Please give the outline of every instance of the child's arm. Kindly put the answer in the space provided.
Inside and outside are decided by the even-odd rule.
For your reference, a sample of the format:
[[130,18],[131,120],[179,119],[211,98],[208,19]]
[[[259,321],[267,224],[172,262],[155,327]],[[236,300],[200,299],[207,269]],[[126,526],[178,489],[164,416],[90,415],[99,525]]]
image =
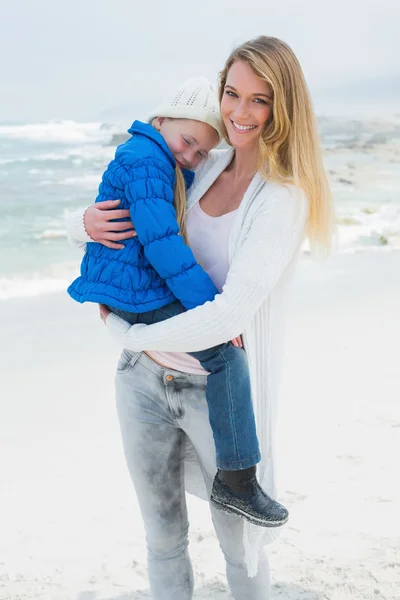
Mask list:
[[124,178],[124,189],[126,197],[130,205],[131,218],[139,240],[143,246],[145,255],[154,268],[165,281],[177,299],[181,301],[185,308],[190,309],[213,300],[218,291],[210,278],[196,260],[191,250],[185,243],[180,233],[173,204],[173,182],[163,163],[158,164],[153,158],[151,164],[143,162],[127,169]]

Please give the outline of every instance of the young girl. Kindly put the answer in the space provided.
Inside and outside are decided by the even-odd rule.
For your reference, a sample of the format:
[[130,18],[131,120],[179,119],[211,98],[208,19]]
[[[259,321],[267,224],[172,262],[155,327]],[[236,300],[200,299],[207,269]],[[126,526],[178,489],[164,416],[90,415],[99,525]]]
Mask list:
[[[179,90],[171,103],[160,107],[149,120],[151,125],[135,121],[129,131],[133,136],[117,149],[115,157],[104,173],[96,202],[117,197],[121,200],[120,209],[129,209],[138,236],[128,240],[125,247],[118,252],[96,243],[88,244],[81,268],[81,275],[68,289],[69,294],[79,302],[89,301],[104,304],[130,324],[150,324],[162,321],[213,300],[219,291],[185,243],[186,185],[192,184],[194,175],[189,169],[194,169],[220,141],[221,131],[218,100],[209,83],[203,77],[187,81]],[[263,491],[256,479],[256,465],[261,459],[255,424],[246,354],[239,343],[234,341],[210,349],[191,353],[208,373],[206,392],[210,421],[215,441],[218,469],[211,495],[212,504],[219,509],[237,514],[258,525],[269,527],[280,526],[288,520],[288,511]],[[115,227],[120,231],[126,226],[123,221]]]

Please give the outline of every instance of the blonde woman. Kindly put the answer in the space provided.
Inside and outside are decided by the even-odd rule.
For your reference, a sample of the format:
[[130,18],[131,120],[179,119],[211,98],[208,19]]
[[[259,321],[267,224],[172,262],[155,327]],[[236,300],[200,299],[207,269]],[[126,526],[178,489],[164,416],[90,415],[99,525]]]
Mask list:
[[[206,376],[194,359],[186,354],[221,344],[242,334],[250,370],[252,393],[262,460],[258,468],[260,482],[271,497],[275,497],[275,428],[279,366],[282,346],[284,299],[305,236],[314,252],[326,252],[331,245],[332,205],[317,138],[314,115],[301,67],[291,49],[279,39],[263,36],[243,44],[233,51],[220,75],[220,103],[225,137],[232,148],[222,151],[214,151],[198,170],[188,196],[186,227],[188,241],[196,257],[222,292],[213,301],[157,324],[132,326],[101,306],[101,315],[111,333],[119,340],[124,349],[117,368],[116,385],[117,404],[126,459],[139,501],[146,530],[150,587],[154,600],[190,600],[193,594],[193,574],[187,549],[188,521],[185,497],[185,457],[196,456],[191,466],[200,465],[209,498],[216,468],[216,461],[205,396]],[[234,600],[267,600],[270,596],[269,567],[262,546],[276,538],[276,530],[257,527],[231,514],[226,514],[211,507],[216,532],[226,559],[228,584]],[[85,232],[81,213],[70,218],[69,235],[79,243],[93,241],[114,245],[116,240],[112,225],[114,202],[88,207],[84,216]]]
[[[185,179],[189,187],[194,177],[193,171],[220,141],[221,122],[218,98],[209,82],[202,76],[187,81],[179,87],[174,95],[155,110],[148,123],[135,121],[129,131],[131,137],[116,149],[115,156],[103,174],[96,203],[102,202],[110,196],[120,196],[120,210],[129,209],[131,219],[135,222],[136,234],[126,241],[123,250],[115,252],[99,243],[92,243],[87,247],[81,266],[81,274],[68,288],[69,295],[78,302],[106,303],[108,309],[132,325],[157,323],[214,299],[218,291],[210,277],[196,261],[192,251],[185,242],[186,200]],[[266,494],[257,481],[256,464],[261,460],[255,423],[247,358],[240,338],[193,354],[207,374],[206,398],[208,405],[210,422],[215,442],[217,470],[210,500],[216,508],[239,515],[258,525],[277,528],[288,520],[288,510]],[[123,220],[113,225],[125,228],[126,224]]]

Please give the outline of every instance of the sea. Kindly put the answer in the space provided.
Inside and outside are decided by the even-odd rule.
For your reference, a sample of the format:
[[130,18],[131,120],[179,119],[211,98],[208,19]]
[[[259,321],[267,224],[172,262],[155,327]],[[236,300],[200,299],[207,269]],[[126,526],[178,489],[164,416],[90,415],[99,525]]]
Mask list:
[[[0,300],[46,294],[64,290],[78,273],[80,259],[76,249],[71,247],[66,237],[65,218],[68,213],[94,203],[102,173],[114,154],[116,145],[124,139],[124,132],[131,124],[91,122],[86,123],[65,120],[39,123],[0,123]],[[400,249],[400,115],[388,119],[348,119],[337,117],[322,117],[318,120],[325,164],[329,175],[334,196],[338,227],[337,252],[390,252]]]

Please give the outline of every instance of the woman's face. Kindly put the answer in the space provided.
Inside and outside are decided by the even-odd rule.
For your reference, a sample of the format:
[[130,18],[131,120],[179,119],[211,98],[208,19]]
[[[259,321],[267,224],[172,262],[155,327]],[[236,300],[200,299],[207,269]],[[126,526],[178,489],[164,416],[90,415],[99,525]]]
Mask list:
[[221,115],[229,137],[230,143],[237,148],[251,148],[257,145],[258,139],[262,133],[272,112],[273,104],[272,91],[268,83],[254,74],[250,67],[244,62],[239,60],[235,62],[229,70],[221,103]]

